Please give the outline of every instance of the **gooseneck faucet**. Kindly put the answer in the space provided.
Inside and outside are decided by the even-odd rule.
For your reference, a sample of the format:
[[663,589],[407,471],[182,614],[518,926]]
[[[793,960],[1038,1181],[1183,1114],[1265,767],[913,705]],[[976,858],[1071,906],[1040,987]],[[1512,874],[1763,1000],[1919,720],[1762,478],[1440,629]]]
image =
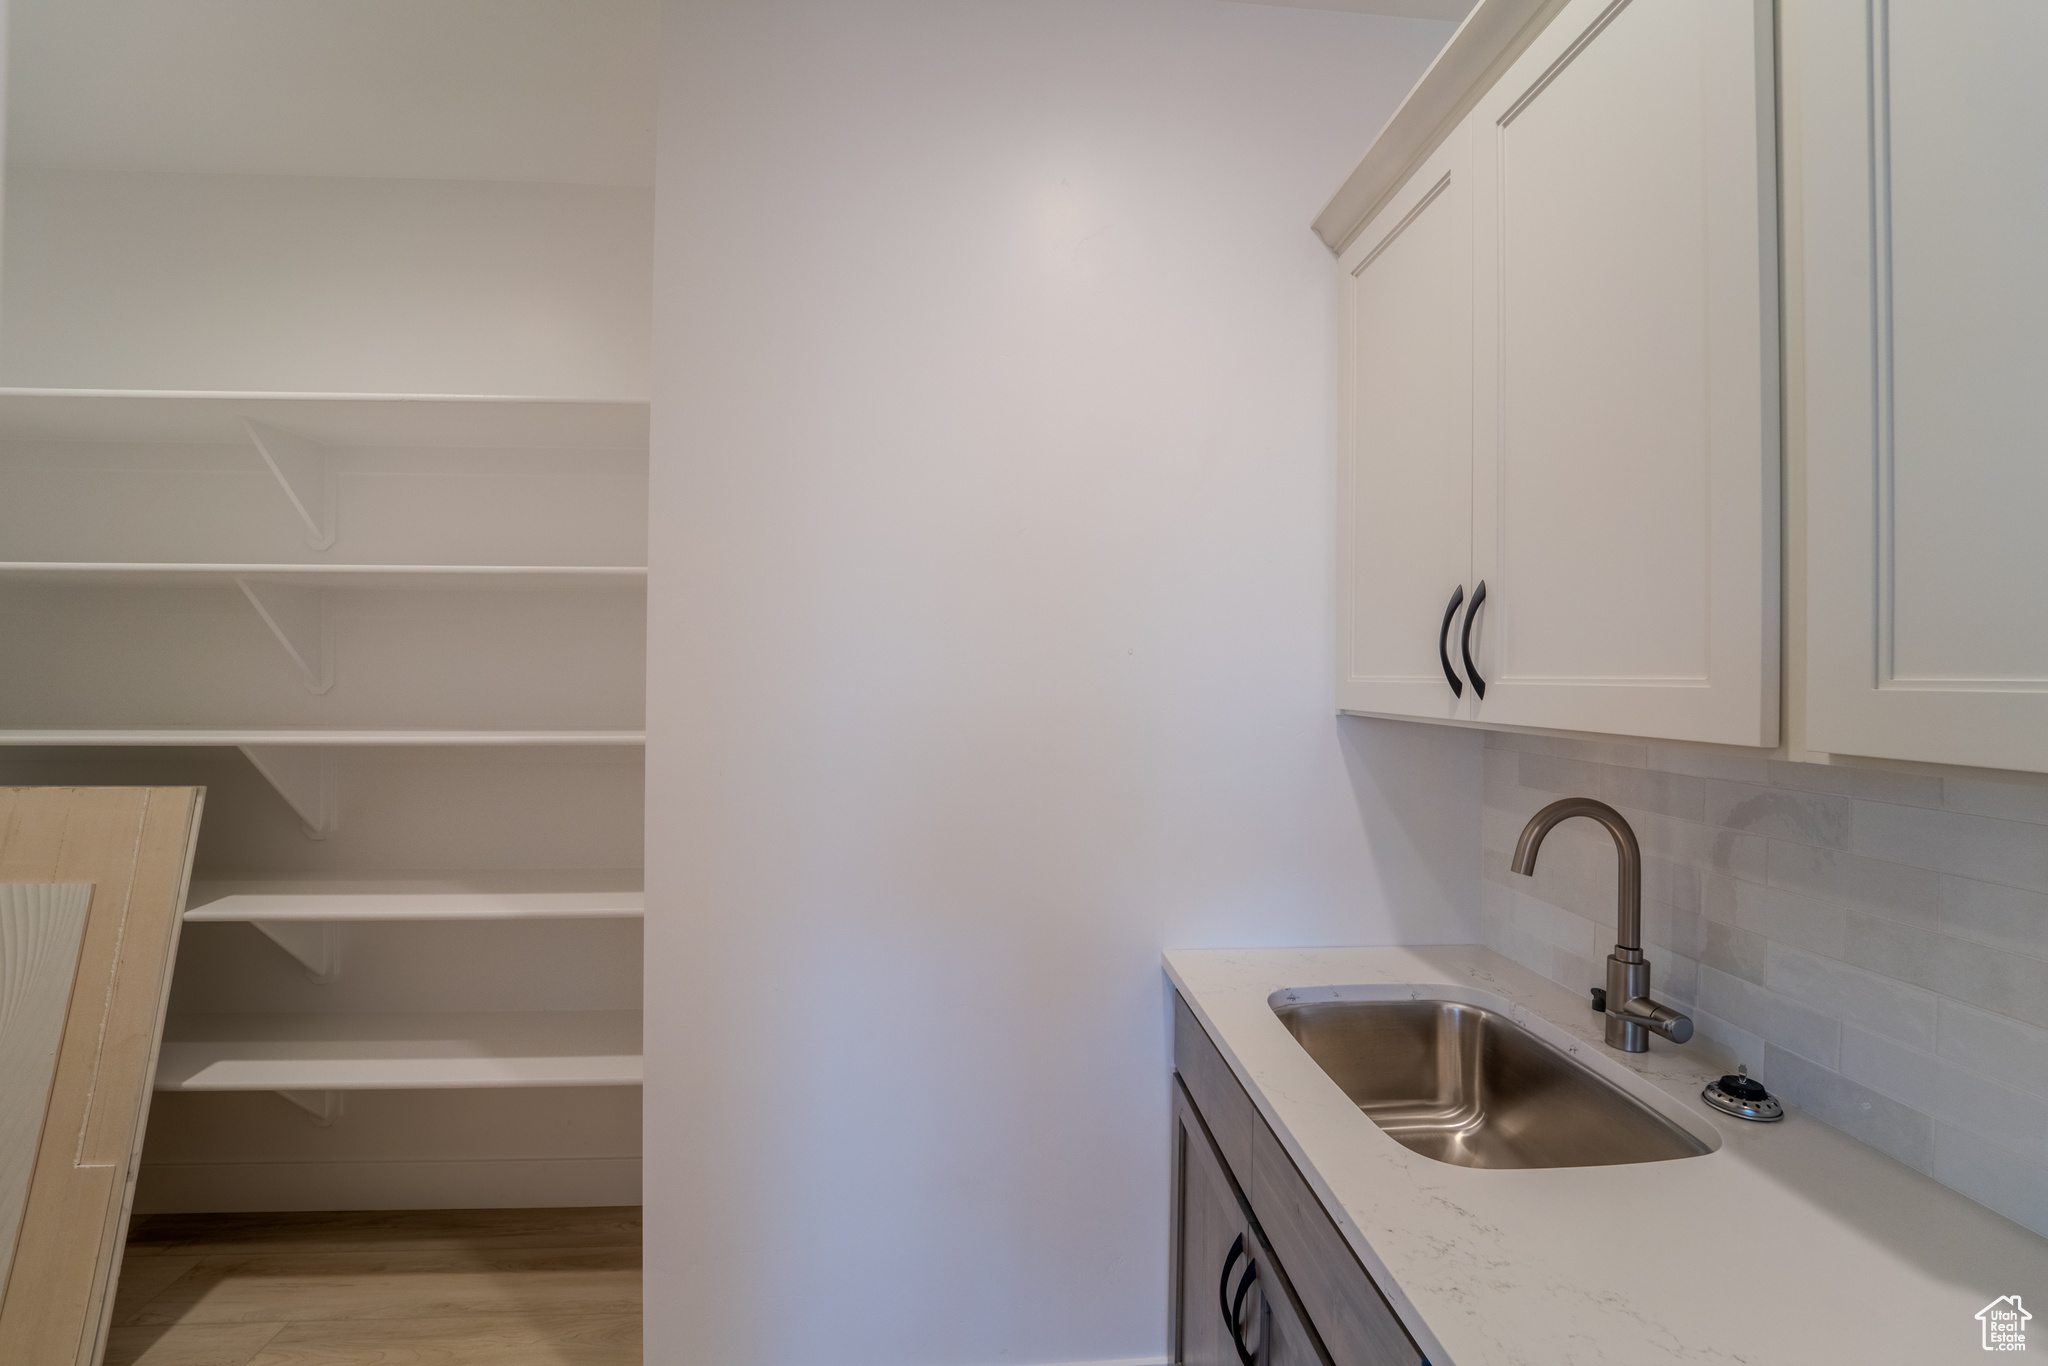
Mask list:
[[1605,1043],[1621,1051],[1647,1052],[1647,1036],[1653,1031],[1681,1045],[1692,1037],[1693,1025],[1689,1017],[1649,999],[1651,967],[1641,948],[1641,856],[1638,842],[1627,820],[1611,806],[1590,798],[1576,797],[1557,800],[1536,813],[1522,831],[1511,865],[1513,872],[1533,876],[1539,849],[1552,828],[1571,817],[1587,817],[1604,826],[1616,844],[1618,860],[1617,940],[1614,952],[1607,959]]

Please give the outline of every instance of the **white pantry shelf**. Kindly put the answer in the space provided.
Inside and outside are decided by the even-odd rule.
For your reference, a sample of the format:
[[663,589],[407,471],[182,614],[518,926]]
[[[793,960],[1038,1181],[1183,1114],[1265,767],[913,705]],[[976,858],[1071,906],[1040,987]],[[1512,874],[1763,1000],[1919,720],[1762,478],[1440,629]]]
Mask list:
[[491,396],[378,395],[141,391],[0,389],[0,440],[178,444],[243,444],[248,438],[245,422],[273,424],[305,440],[329,447],[421,447],[527,449],[646,449],[649,405],[643,400],[592,400]]
[[394,921],[620,919],[642,917],[645,903],[639,869],[580,872],[536,871],[446,873],[411,877],[297,877],[222,876],[192,882],[185,919],[189,922],[314,923]]
[[642,1079],[641,1016],[639,1011],[477,1013],[173,1015],[167,1020],[154,1084],[158,1091],[244,1091],[315,1092],[361,1090],[465,1089],[639,1085]]
[[155,747],[309,746],[316,747],[465,747],[469,746],[637,748],[646,745],[644,730],[322,730],[300,729],[268,730],[173,728],[83,729],[28,728],[0,730],[0,746]]
[[637,590],[645,587],[648,571],[642,566],[326,565],[298,563],[227,564],[136,563],[40,561],[36,562],[0,562],[0,582],[99,587],[196,586],[234,586],[237,581],[286,584],[311,589],[379,589],[543,591],[573,589]]

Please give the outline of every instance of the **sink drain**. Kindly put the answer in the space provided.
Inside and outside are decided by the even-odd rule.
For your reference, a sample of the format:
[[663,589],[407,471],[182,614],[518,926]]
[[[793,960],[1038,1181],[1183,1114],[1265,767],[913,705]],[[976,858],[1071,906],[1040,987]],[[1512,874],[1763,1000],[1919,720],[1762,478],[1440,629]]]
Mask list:
[[1757,1122],[1773,1122],[1783,1119],[1784,1110],[1780,1102],[1771,1096],[1763,1085],[1747,1075],[1746,1066],[1741,1066],[1736,1074],[1723,1076],[1716,1082],[1709,1083],[1702,1091],[1703,1098],[1716,1109],[1742,1119]]

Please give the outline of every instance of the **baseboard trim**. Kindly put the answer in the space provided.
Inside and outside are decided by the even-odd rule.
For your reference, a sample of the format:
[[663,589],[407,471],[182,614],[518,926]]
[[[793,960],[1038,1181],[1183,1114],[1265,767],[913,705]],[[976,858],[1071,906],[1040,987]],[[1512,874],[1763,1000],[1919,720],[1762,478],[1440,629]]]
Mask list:
[[605,1206],[641,1204],[641,1162],[639,1158],[539,1159],[277,1163],[145,1164],[140,1170],[134,1210],[137,1215],[163,1213]]

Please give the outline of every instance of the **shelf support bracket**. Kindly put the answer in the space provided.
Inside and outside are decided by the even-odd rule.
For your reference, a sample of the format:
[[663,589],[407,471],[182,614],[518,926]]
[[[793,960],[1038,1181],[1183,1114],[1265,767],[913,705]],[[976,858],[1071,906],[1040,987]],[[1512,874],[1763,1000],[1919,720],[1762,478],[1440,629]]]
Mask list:
[[321,984],[331,984],[339,976],[339,927],[331,922],[277,921],[250,921],[251,925],[299,963],[311,981]]
[[310,547],[326,551],[336,540],[336,497],[325,447],[267,424],[244,418],[244,427],[251,441],[305,527]]
[[299,816],[308,839],[323,840],[338,827],[338,806],[333,758],[326,750],[316,747],[265,745],[238,746],[245,758]]
[[307,687],[316,694],[324,694],[333,687],[333,670],[323,591],[316,589],[237,577],[236,583],[267,628],[302,675]]
[[306,1112],[318,1127],[330,1127],[336,1118],[342,1115],[344,1108],[344,1092],[336,1090],[314,1091],[290,1090],[278,1090],[276,1094]]

